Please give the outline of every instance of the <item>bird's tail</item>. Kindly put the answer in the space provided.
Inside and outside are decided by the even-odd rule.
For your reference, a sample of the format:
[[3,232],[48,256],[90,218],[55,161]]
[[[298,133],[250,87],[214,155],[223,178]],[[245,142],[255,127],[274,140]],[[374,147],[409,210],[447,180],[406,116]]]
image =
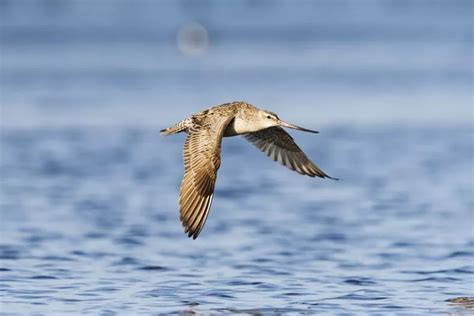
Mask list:
[[179,133],[185,131],[189,128],[192,123],[190,118],[185,119],[177,123],[172,126],[165,129],[163,129],[160,131],[161,135],[169,135]]

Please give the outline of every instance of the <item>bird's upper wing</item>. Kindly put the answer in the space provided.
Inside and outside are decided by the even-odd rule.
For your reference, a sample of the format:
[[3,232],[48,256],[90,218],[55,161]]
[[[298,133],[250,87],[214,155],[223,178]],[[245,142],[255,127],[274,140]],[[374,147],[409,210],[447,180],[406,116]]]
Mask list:
[[183,151],[184,161],[184,175],[180,190],[180,219],[189,237],[197,238],[203,227],[206,221],[212,201],[217,172],[220,166],[220,159],[221,145],[223,134],[232,117],[220,117],[214,116],[196,128],[191,128],[188,136],[185,142]]
[[275,161],[279,162],[283,165],[301,174],[313,177],[317,176],[323,178],[327,177],[333,179],[324,172],[312,162],[309,159],[294,141],[290,135],[280,127],[276,126],[259,131],[245,134],[244,137],[262,151]]

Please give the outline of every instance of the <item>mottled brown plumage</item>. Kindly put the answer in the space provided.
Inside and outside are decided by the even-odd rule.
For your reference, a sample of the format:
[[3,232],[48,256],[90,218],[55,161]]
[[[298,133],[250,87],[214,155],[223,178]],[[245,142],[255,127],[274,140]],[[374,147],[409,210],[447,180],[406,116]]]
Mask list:
[[189,237],[197,238],[202,230],[207,219],[212,202],[217,173],[220,166],[221,141],[223,137],[242,135],[250,142],[274,160],[294,171],[312,177],[331,178],[313,163],[308,158],[289,134],[285,132],[281,126],[309,132],[317,132],[303,128],[281,121],[275,113],[259,109],[251,104],[244,102],[234,102],[216,106],[196,114],[168,128],[161,131],[163,135],[168,135],[183,132],[188,134],[183,150],[184,164],[184,175],[181,186],[179,202],[180,208],[180,219]]

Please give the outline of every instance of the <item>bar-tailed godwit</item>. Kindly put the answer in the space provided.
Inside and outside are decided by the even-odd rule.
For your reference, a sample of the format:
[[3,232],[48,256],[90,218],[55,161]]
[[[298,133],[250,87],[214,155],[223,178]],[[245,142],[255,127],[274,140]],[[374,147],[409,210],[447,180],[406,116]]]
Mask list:
[[308,158],[291,137],[282,127],[285,127],[307,132],[318,133],[318,132],[284,122],[275,113],[260,109],[246,102],[233,102],[216,106],[195,114],[183,120],[168,128],[161,130],[161,135],[168,135],[182,132],[186,132],[188,135],[184,145],[184,176],[181,184],[179,201],[180,209],[180,219],[188,236],[196,239],[202,230],[207,219],[212,202],[217,173],[220,166],[220,157],[222,137],[241,135],[274,160],[289,168],[303,175],[314,177],[336,179],[329,176],[312,162]]

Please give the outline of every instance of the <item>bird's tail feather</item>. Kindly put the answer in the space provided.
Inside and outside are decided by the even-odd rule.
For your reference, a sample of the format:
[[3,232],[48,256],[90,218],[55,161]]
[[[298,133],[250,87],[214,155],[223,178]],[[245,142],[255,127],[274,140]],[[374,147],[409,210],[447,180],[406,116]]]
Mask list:
[[175,124],[172,126],[165,129],[160,130],[161,135],[170,135],[182,132],[186,130],[190,125],[191,123],[189,118]]

